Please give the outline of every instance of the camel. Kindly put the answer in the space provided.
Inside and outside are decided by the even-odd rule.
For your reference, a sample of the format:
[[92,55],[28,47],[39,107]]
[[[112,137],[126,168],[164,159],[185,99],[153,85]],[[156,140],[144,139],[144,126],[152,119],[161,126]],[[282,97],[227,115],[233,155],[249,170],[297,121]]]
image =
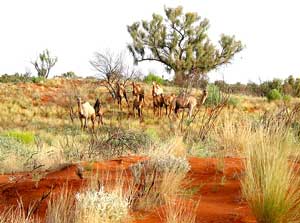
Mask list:
[[[177,117],[178,113],[178,110],[181,109],[188,108],[189,110],[188,116],[190,119],[194,108],[197,104],[197,99],[193,96],[189,96],[181,95],[177,97],[173,100],[172,106],[172,110],[173,108],[176,115]],[[198,105],[202,105],[205,101],[207,97],[207,92],[208,91],[204,90],[200,100],[200,104]]]
[[[177,96],[173,93],[171,93],[171,94],[164,96],[164,104],[166,112],[166,116],[167,115],[169,116],[172,110],[172,105],[173,101],[176,97]],[[169,114],[168,111],[168,107],[169,109]]]
[[140,98],[137,100],[142,101],[140,100],[144,101],[144,89],[141,85],[134,82],[132,82],[133,92],[132,90],[133,96],[137,96]]
[[156,110],[157,108],[158,110],[158,114],[160,118],[161,116],[161,112],[163,105],[164,107],[164,102],[163,89],[157,84],[153,80],[152,84],[152,88],[153,104],[153,112],[155,116]]
[[129,108],[129,103],[127,97],[126,90],[124,84],[117,82],[116,87],[116,97],[118,102],[119,110],[123,111],[122,110],[122,98],[125,98],[127,105]]
[[164,97],[161,93],[160,95],[153,96],[153,112],[155,116],[156,110],[157,108],[158,110],[158,116],[161,117],[162,109],[164,105]]
[[94,107],[96,118],[99,117],[98,120],[98,127],[100,124],[103,125],[103,111],[101,103],[99,99],[97,97]]
[[[86,128],[87,128],[87,122],[89,118],[90,118],[92,122],[92,127],[94,131],[95,121],[96,116],[94,108],[89,104],[89,102],[82,103],[82,101],[80,97],[77,98],[78,109],[79,117],[81,124],[81,129]],[[84,124],[83,122],[84,119]]]
[[136,117],[135,110],[139,111],[138,112],[138,116],[141,118],[143,114],[142,112],[143,104],[144,106],[144,101],[142,100],[137,96],[136,95],[133,101],[133,111],[134,117]]

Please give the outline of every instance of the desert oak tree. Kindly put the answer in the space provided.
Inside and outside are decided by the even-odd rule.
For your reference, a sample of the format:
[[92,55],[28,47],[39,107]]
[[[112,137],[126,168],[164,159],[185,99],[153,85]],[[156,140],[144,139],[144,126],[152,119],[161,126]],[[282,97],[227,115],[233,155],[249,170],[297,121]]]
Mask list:
[[129,33],[132,39],[132,43],[128,44],[128,49],[132,54],[136,64],[143,61],[156,61],[164,64],[167,71],[174,71],[175,75],[174,79],[176,83],[181,84],[185,81],[200,77],[208,72],[217,68],[222,65],[230,63],[235,54],[241,51],[243,48],[241,41],[237,41],[234,36],[230,36],[222,34],[217,47],[210,40],[207,34],[210,22],[206,19],[202,19],[196,12],[190,12],[184,13],[183,8],[180,6],[175,8],[165,8],[165,12],[166,18],[157,14],[152,14],[152,21],[146,21],[136,22],[127,27]]

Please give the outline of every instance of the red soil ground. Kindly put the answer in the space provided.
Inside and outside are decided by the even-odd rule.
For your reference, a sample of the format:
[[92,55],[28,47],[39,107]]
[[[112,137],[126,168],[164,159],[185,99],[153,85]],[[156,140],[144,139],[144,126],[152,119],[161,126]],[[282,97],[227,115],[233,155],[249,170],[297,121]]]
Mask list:
[[[191,170],[187,176],[191,181],[189,184],[189,188],[194,191],[192,198],[200,201],[198,209],[196,222],[207,223],[245,223],[256,222],[246,202],[242,199],[239,179],[243,172],[242,161],[238,158],[225,158],[223,168],[221,169],[217,159],[209,158],[190,158]],[[76,173],[78,168],[73,165],[54,172],[47,172],[41,173],[44,177],[38,182],[34,181],[31,173],[23,173],[12,175],[0,175],[0,210],[16,205],[18,200],[22,199],[25,209],[29,204],[40,200],[42,196],[52,191],[52,193],[58,193],[66,183],[72,190],[77,191],[87,183],[84,177],[81,179]],[[93,168],[97,168],[100,172],[105,171],[109,172],[110,177],[122,170],[125,174],[129,166],[143,159],[140,157],[123,157],[119,159],[101,162],[93,164]],[[135,216],[135,223],[147,223],[162,222],[158,214],[157,210],[148,213],[136,212],[132,214]],[[35,214],[42,218],[44,217],[48,197],[41,202]],[[87,176],[89,174],[87,166],[82,176]]]

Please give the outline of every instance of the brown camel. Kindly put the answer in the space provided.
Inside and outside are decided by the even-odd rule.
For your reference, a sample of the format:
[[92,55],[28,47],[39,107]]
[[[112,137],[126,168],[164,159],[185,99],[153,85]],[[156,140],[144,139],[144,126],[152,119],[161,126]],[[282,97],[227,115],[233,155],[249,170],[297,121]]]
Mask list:
[[140,101],[144,101],[144,94],[145,96],[144,91],[144,89],[141,85],[134,82],[132,82],[133,92],[132,90],[133,96],[138,96],[138,100]]
[[94,107],[96,118],[98,117],[98,127],[100,124],[103,125],[103,112],[104,114],[100,100],[97,97]]
[[144,101],[142,100],[137,96],[135,96],[133,102],[133,113],[135,118],[136,116],[135,110],[139,111],[138,112],[138,116],[141,118],[143,114],[142,109],[143,109]]
[[153,104],[153,114],[155,115],[157,108],[158,110],[158,116],[161,117],[162,109],[162,108],[164,105],[164,101],[163,90],[156,82],[152,82],[152,88]]
[[[168,95],[165,95],[164,98],[164,104],[166,112],[166,116],[167,115],[169,116],[172,110],[172,105],[173,101],[176,97],[177,96],[173,93],[172,93]],[[169,112],[168,114],[168,110],[169,108]]]
[[[177,117],[178,111],[179,109],[183,109],[188,108],[189,110],[188,117],[190,118],[192,115],[193,110],[197,104],[197,99],[193,96],[189,96],[181,95],[177,97],[173,100],[172,106],[172,110],[173,108],[176,115]],[[200,104],[198,105],[202,105],[205,101],[207,97],[207,92],[208,91],[204,90],[200,100]]]
[[122,83],[117,82],[116,85],[116,96],[118,103],[119,108],[122,112],[122,99],[124,98],[126,101],[128,107],[129,107],[129,103],[127,97],[126,90],[124,84]]
[[[81,124],[81,129],[86,128],[87,128],[87,123],[89,118],[90,118],[92,122],[92,127],[94,131],[95,122],[95,118],[96,116],[94,108],[89,104],[89,102],[82,103],[82,101],[80,97],[77,98],[78,110],[79,117]],[[83,122],[84,119],[84,124]]]

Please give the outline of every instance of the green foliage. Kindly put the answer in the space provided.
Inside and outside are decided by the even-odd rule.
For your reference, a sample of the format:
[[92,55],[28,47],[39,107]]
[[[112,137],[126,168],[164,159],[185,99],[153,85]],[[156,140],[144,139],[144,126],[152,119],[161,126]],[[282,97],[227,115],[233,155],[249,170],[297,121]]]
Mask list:
[[209,84],[207,90],[208,92],[208,96],[205,102],[205,105],[210,106],[214,106],[220,103],[221,101],[221,93],[219,87],[213,84]]
[[235,97],[230,97],[227,103],[227,105],[235,108],[239,106],[240,102],[239,98]]
[[2,173],[18,171],[32,170],[32,162],[34,158],[35,157],[33,156],[37,154],[36,152],[32,150],[32,148],[18,140],[13,137],[9,137],[4,135],[0,135],[0,170]]
[[34,143],[35,137],[35,135],[33,133],[29,132],[23,132],[15,131],[11,130],[11,131],[6,132],[2,135],[4,136],[8,136],[6,137],[12,138],[18,141],[19,142],[26,144],[30,144]]
[[202,74],[208,73],[211,70],[213,70],[222,65],[227,64],[231,61],[234,55],[242,50],[243,46],[240,41],[236,41],[234,36],[222,35],[219,41],[219,46],[215,46],[210,40],[207,33],[209,26],[209,21],[200,17],[196,12],[190,12],[184,13],[181,6],[174,8],[165,8],[165,17],[154,13],[151,21],[142,20],[141,22],[136,22],[127,27],[132,39],[132,43],[128,45],[128,47],[133,56],[136,64],[143,61],[156,61],[162,63],[165,67],[167,71],[175,71],[175,83],[189,79],[191,76],[200,78]]
[[151,140],[152,138],[152,141],[157,141],[159,140],[159,136],[155,128],[148,128],[145,130],[145,134],[150,137]]
[[40,53],[38,58],[33,62],[32,63],[37,71],[38,77],[48,78],[51,68],[55,65],[57,61],[57,57],[51,57],[48,49],[47,49]]
[[272,89],[272,90],[268,92],[267,96],[266,96],[269,102],[270,101],[278,100],[282,99],[282,96],[280,92],[278,92],[280,91],[276,89]]
[[0,76],[0,83],[25,83],[29,82],[34,83],[39,83],[45,80],[44,78],[40,77],[31,77],[29,73],[21,74],[23,73],[16,73],[11,75],[7,74],[4,74]]
[[282,98],[284,102],[289,103],[291,101],[292,97],[289,95],[283,95],[283,97]]
[[75,72],[71,71],[65,73],[64,72],[61,76],[65,78],[76,78],[76,76]]
[[150,73],[144,78],[144,82],[146,82],[148,84],[152,84],[153,80],[154,81],[159,84],[162,85],[163,85],[165,81],[164,80],[164,79],[152,73]]

